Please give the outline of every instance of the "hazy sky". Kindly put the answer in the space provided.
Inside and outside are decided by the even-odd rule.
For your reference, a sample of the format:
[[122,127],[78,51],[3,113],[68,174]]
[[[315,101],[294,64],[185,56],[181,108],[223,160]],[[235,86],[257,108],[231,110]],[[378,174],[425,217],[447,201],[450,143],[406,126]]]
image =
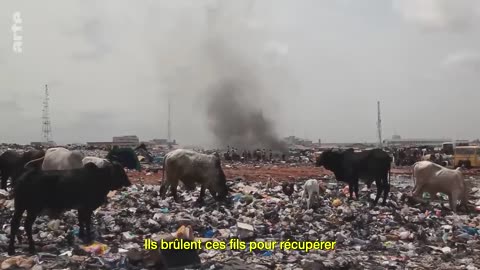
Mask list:
[[[480,101],[480,0],[285,0],[226,0],[221,2],[196,0],[95,1],[77,0],[35,1],[1,0],[0,8],[0,141],[24,143],[41,140],[41,119],[44,85],[48,83],[51,97],[50,110],[54,140],[58,143],[96,141],[110,141],[112,136],[135,134],[142,140],[167,137],[167,92],[172,91],[173,137],[182,143],[209,144],[216,140],[209,128],[204,97],[205,91],[215,80],[216,73],[207,62],[204,49],[208,26],[207,10],[217,9],[217,31],[262,83],[256,103],[266,116],[272,120],[279,136],[293,135],[331,142],[376,141],[376,101],[381,100],[384,139],[396,133],[404,137],[449,137],[455,139],[471,139],[480,137],[480,127],[477,123]],[[12,14],[19,10],[22,20],[23,53],[13,53]],[[227,74],[237,70],[226,65],[221,71]]]

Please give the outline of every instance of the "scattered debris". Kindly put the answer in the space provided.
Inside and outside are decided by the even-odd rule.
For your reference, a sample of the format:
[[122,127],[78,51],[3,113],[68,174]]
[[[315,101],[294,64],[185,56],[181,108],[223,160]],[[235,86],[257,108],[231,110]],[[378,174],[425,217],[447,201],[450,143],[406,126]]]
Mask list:
[[[287,166],[292,166],[290,172],[303,169],[295,164],[242,164],[230,163],[230,173],[240,177],[228,184],[233,191],[230,204],[217,203],[207,192],[204,205],[192,206],[199,194],[199,188],[194,192],[179,190],[180,203],[175,203],[171,197],[162,201],[158,195],[160,185],[138,184],[140,177],[155,179],[155,184],[161,177],[161,172],[128,172],[134,184],[127,189],[109,193],[107,204],[95,211],[92,226],[95,242],[87,244],[78,238],[78,221],[76,211],[65,212],[59,220],[52,220],[45,216],[38,217],[33,233],[39,252],[33,256],[27,253],[25,232],[21,226],[22,241],[17,248],[17,257],[6,256],[13,205],[8,193],[0,191],[0,263],[1,269],[162,269],[177,267],[181,269],[250,269],[254,266],[261,269],[480,269],[480,263],[480,219],[475,212],[454,214],[441,204],[445,202],[443,194],[437,194],[437,199],[413,200],[403,195],[410,193],[413,186],[409,177],[393,177],[390,197],[386,206],[371,207],[368,203],[376,188],[361,191],[358,200],[347,201],[348,191],[343,184],[332,179],[331,174],[316,173],[315,179],[322,180],[322,190],[318,206],[307,210],[301,199],[304,180],[313,177],[291,173],[287,176]],[[299,242],[316,241],[337,241],[333,250],[311,250],[307,252],[275,248],[249,250],[249,241],[263,242],[282,241]],[[146,239],[154,241],[202,243],[202,249],[176,250],[172,248],[162,249],[145,249]],[[480,209],[480,189],[474,186],[470,195],[471,204]],[[251,181],[240,172],[257,170],[266,181]],[[283,192],[281,182],[285,180],[295,184],[293,194]],[[227,243],[226,248],[206,249],[205,244],[215,242]],[[246,248],[230,248],[229,241],[247,241]],[[274,174],[278,169],[287,179],[279,178]]]

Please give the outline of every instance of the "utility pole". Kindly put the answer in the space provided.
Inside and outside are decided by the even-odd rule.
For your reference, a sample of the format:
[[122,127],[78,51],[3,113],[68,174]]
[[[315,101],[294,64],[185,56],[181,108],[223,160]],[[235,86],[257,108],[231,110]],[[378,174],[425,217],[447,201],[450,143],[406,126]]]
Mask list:
[[382,136],[381,118],[380,103],[380,101],[377,101],[377,123],[378,141],[379,147],[381,148],[383,147]]
[[45,98],[43,103],[42,118],[42,132],[43,140],[46,144],[52,142],[52,138],[51,123],[49,115],[49,96],[48,87],[49,86],[45,85]]
[[171,95],[169,91],[168,96],[168,117],[167,130],[168,134],[167,135],[169,145],[171,142]]

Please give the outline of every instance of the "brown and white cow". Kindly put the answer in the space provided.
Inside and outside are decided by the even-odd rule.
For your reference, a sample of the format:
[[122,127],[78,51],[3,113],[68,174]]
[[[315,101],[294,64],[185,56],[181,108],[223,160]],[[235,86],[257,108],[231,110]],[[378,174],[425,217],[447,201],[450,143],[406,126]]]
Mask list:
[[421,197],[424,192],[430,193],[431,197],[435,198],[438,192],[448,195],[450,207],[456,213],[458,200],[461,200],[461,205],[467,208],[468,199],[467,198],[468,193],[463,175],[459,167],[455,170],[449,169],[429,161],[419,161],[414,164],[412,178],[414,184],[413,197]]
[[44,156],[38,159],[32,160],[25,165],[27,168],[35,165],[41,162],[41,169],[45,171],[54,170],[66,170],[82,168],[83,166],[82,160],[85,156],[79,151],[71,151],[65,148],[59,147],[51,148],[46,151]]

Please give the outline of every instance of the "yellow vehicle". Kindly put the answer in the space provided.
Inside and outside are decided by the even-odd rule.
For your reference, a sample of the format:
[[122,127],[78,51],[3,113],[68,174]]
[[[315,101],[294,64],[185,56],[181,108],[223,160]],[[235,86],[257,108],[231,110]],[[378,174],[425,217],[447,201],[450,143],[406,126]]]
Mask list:
[[454,166],[455,168],[459,167],[464,166],[467,168],[478,167],[480,167],[480,146],[457,146],[456,148],[455,146],[454,157]]

